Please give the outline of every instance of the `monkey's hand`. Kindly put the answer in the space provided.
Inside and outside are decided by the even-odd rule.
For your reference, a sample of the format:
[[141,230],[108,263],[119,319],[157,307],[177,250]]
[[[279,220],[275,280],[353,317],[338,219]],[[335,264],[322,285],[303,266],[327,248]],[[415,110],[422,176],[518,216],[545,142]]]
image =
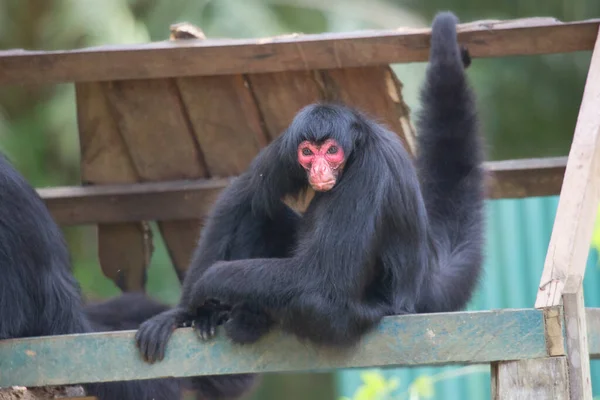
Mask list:
[[231,308],[216,301],[211,299],[196,310],[196,313],[190,324],[194,329],[200,339],[205,341],[210,339],[215,336],[217,327],[221,325],[229,319]]
[[146,362],[151,363],[163,360],[165,353],[167,344],[173,332],[177,327],[182,325],[189,317],[187,311],[181,308],[176,307],[157,315],[141,324],[135,335],[136,345],[142,357]]

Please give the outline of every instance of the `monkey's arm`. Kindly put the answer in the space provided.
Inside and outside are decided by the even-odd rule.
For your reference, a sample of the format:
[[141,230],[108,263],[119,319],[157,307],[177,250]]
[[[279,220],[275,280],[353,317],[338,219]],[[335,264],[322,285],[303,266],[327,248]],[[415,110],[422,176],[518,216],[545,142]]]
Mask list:
[[313,230],[299,239],[294,257],[289,258],[249,259],[214,263],[199,279],[193,283],[190,303],[191,307],[199,307],[210,298],[231,305],[246,301],[251,301],[261,308],[274,309],[287,306],[291,300],[307,294],[332,295],[339,298],[350,296],[359,299],[368,280],[369,268],[376,254],[377,231],[380,231],[378,213],[381,207],[381,193],[369,194],[363,197],[348,196],[343,191],[315,214],[321,216]]

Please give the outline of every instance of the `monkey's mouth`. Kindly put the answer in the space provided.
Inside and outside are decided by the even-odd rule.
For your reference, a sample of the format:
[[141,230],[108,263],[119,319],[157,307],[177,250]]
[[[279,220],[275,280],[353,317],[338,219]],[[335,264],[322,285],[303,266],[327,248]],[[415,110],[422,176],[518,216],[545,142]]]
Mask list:
[[332,180],[315,182],[310,182],[311,187],[316,191],[318,191],[322,192],[331,190],[335,185],[337,180],[333,179]]

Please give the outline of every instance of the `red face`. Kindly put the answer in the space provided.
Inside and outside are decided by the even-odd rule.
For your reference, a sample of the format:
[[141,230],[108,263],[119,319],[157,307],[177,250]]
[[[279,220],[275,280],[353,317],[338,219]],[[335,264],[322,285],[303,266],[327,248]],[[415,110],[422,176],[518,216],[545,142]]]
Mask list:
[[323,192],[332,189],[335,185],[339,175],[343,169],[345,159],[345,155],[343,150],[334,139],[329,139],[319,145],[309,141],[301,142],[298,148],[298,161],[307,172],[309,183],[314,190]]

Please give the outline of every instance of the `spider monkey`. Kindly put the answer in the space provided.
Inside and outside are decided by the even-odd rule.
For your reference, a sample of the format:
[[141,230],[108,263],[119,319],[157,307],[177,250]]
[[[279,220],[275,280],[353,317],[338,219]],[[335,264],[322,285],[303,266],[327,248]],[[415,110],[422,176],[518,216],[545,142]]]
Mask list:
[[[2,277],[0,281],[0,340],[5,339],[82,333],[112,330],[135,329],[145,320],[169,309],[141,294],[126,294],[103,303],[84,306],[78,284],[71,272],[70,254],[61,231],[38,194],[12,166],[4,156],[0,155],[0,269]],[[95,396],[101,400],[172,400],[181,398],[182,389],[197,390],[199,398],[210,399],[237,398],[253,386],[254,377],[250,375],[237,375],[113,382],[82,384],[88,395]],[[0,360],[0,371],[4,361]]]
[[[484,181],[482,145],[474,96],[464,71],[471,61],[468,51],[457,43],[457,19],[451,12],[437,14],[432,24],[430,58],[421,95],[422,109],[418,118],[418,154],[414,164],[397,135],[357,110],[339,104],[313,104],[301,109],[285,132],[260,152],[248,169],[221,193],[206,223],[184,283],[179,305],[143,323],[135,336],[142,356],[150,363],[162,359],[174,328],[192,323],[203,339],[210,339],[222,322],[227,336],[237,344],[255,343],[274,326],[318,345],[351,346],[387,315],[457,311],[465,307],[476,287],[482,266]],[[299,195],[310,186],[317,193],[301,217],[280,200],[289,195]]]

